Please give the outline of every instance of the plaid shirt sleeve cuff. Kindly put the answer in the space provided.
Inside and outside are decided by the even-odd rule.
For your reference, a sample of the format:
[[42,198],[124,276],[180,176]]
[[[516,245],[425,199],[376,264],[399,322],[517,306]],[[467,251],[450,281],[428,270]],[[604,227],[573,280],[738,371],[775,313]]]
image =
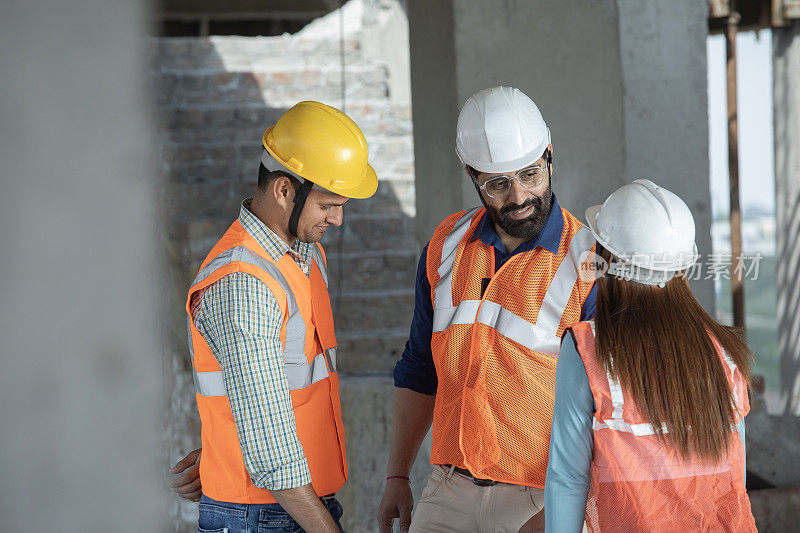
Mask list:
[[297,488],[311,483],[311,477],[306,458],[302,457],[301,459],[291,462],[285,464],[272,471],[264,473],[252,479],[254,486],[269,490],[283,490]]

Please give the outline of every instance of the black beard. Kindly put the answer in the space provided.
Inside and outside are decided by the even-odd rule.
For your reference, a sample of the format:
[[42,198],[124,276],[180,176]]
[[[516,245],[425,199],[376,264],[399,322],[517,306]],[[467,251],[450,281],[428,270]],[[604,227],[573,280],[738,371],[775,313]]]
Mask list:
[[[534,196],[520,205],[514,204],[507,204],[498,210],[484,203],[488,213],[494,223],[501,228],[511,237],[528,240],[537,235],[543,228],[549,215],[552,205],[552,190],[549,184],[547,189],[542,197]],[[523,219],[513,219],[509,216],[510,212],[526,208],[534,205],[534,213]]]

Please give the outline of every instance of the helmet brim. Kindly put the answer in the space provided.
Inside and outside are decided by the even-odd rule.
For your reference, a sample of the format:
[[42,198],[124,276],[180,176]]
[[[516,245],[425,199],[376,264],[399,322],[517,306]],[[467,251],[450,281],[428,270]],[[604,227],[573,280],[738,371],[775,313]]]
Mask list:
[[[341,188],[325,185],[322,187],[331,192],[346,197],[356,199],[365,199],[374,195],[378,186],[378,180],[376,172],[371,165],[367,164],[363,178],[359,183],[351,187],[345,187]],[[308,177],[308,179],[313,182],[313,178]]]

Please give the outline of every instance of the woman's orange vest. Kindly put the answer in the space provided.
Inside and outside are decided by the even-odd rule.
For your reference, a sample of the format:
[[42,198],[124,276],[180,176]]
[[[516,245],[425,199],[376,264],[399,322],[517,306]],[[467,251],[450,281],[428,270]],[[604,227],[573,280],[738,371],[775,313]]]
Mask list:
[[[659,438],[633,402],[624,392],[617,379],[605,370],[596,359],[594,321],[572,324],[571,329],[587,374],[596,409],[593,420],[593,447],[591,467],[591,484],[587,502],[585,519],[590,531],[595,532],[757,532],[744,482],[745,448],[736,429],[731,427],[731,447],[726,459],[718,463],[711,463],[697,459],[685,460]],[[712,338],[726,373],[733,395],[737,422],[749,412],[749,401],[744,381],[735,364],[730,360],[716,340]]]
[[578,278],[583,254],[594,246],[594,237],[576,218],[564,210],[550,216],[562,216],[564,225],[557,254],[541,247],[514,255],[495,273],[494,248],[473,237],[486,209],[479,208],[450,215],[436,230],[428,246],[427,273],[432,290],[433,314],[432,352],[438,379],[433,420],[433,443],[431,464],[450,464],[470,470],[475,477],[544,488],[553,410],[555,369],[561,334],[565,327],[580,319],[581,308],[593,284]]
[[327,289],[327,273],[324,253],[320,245],[314,247],[310,275],[306,275],[288,253],[276,262],[236,220],[203,261],[200,270],[189,291],[187,309],[197,404],[201,421],[202,455],[200,465],[200,477],[204,494],[215,500],[238,503],[276,503],[269,491],[255,486],[246,470],[221,368],[204,338],[195,327],[191,311],[192,298],[213,283],[232,272],[243,272],[253,275],[266,285],[278,301],[283,317],[280,334],[284,350],[284,367],[292,401],[298,436],[308,462],[314,491],[321,496],[333,493],[342,487],[347,477],[344,432],[341,416],[338,379],[336,371],[336,343],[331,306]]

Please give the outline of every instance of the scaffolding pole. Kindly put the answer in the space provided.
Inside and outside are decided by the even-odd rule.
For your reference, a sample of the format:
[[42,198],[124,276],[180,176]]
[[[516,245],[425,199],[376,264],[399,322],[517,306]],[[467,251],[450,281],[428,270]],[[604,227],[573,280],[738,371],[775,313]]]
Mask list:
[[740,17],[735,6],[735,0],[730,0],[726,31],[726,55],[728,140],[729,191],[730,205],[731,282],[733,317],[733,326],[745,328],[744,282],[741,270],[737,267],[742,255],[740,191],[739,184],[738,133],[737,97],[736,36]]

